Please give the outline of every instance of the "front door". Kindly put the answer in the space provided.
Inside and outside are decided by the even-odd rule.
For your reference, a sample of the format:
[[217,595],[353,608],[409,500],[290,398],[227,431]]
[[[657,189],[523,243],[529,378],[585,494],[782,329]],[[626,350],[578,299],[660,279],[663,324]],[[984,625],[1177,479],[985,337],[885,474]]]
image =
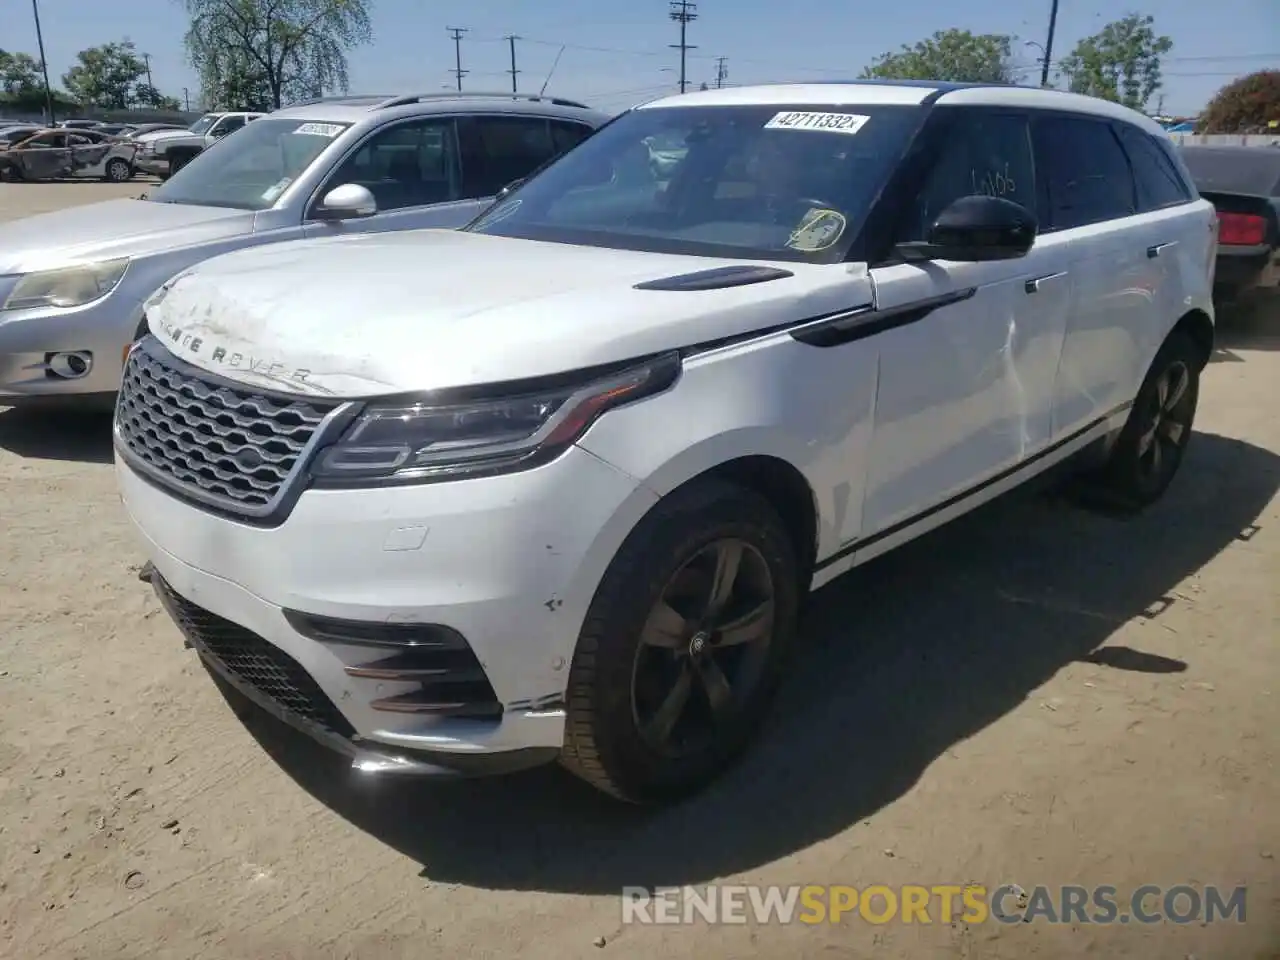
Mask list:
[[16,151],[24,176],[33,180],[58,178],[68,176],[71,171],[71,152],[67,144],[68,136],[65,132],[58,131],[44,134],[29,139]]
[[[1022,461],[1049,443],[1053,425],[1053,380],[1070,311],[1072,285],[1061,242],[1039,240],[1025,258],[979,263],[939,261],[882,265],[871,270],[877,311],[896,325],[875,337],[879,356],[878,383],[862,528],[865,536],[884,538],[895,525],[906,524]],[[931,172],[899,230],[898,241],[922,240],[940,211],[958,197],[981,193],[1005,197],[1035,211],[1038,203],[1028,117],[1017,113],[967,110],[947,135]]]
[[369,190],[377,204],[377,213],[370,217],[336,222],[308,221],[304,228],[307,236],[321,237],[347,233],[376,232],[422,228],[457,228],[465,225],[487,205],[485,201],[464,199],[454,120],[448,117],[413,120],[388,126],[374,133],[346,158],[317,194],[317,204],[327,192],[344,184],[357,184]]

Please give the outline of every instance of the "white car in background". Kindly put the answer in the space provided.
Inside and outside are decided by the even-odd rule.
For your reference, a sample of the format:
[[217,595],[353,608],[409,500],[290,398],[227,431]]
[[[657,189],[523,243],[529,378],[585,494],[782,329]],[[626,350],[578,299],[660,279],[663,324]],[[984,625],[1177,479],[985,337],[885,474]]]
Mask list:
[[[660,100],[630,111],[505,197],[461,232],[421,231],[294,242],[217,257],[179,275],[147,305],[151,331],[128,358],[114,429],[120,493],[150,557],[149,579],[199,655],[246,695],[370,771],[431,774],[499,772],[554,759],[613,796],[640,803],[680,797],[712,781],[753,738],[783,675],[804,596],[835,577],[1069,460],[1117,502],[1138,509],[1159,500],[1175,476],[1193,428],[1200,373],[1212,352],[1214,217],[1157,124],[1121,106],[1072,94],[1016,87],[854,83],[729,88]],[[651,143],[679,162],[648,164]]]

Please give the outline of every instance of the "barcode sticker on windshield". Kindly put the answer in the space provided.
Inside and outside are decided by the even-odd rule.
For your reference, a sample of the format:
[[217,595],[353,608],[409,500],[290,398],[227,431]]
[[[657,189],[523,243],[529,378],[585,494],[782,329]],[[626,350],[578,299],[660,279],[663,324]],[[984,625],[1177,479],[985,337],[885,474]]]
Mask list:
[[785,111],[777,114],[765,125],[765,129],[780,129],[843,133],[851,135],[857,134],[870,118],[864,115],[835,113]]
[[330,138],[336,137],[342,130],[343,126],[339,124],[308,122],[299,126],[294,132],[298,134],[320,136]]

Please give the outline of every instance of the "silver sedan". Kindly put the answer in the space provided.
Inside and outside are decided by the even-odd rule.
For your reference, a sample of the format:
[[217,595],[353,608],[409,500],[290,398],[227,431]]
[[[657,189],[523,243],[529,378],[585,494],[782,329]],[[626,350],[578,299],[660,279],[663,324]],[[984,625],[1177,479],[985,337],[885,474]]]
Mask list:
[[108,406],[114,401],[127,348],[146,331],[143,305],[168,280],[211,256],[257,244],[380,231],[461,227],[487,206],[507,180],[515,181],[591,134],[609,118],[575,103],[537,97],[430,94],[320,102],[277,111],[216,142],[150,195],[77,207],[0,224],[0,406],[68,400],[75,406]]

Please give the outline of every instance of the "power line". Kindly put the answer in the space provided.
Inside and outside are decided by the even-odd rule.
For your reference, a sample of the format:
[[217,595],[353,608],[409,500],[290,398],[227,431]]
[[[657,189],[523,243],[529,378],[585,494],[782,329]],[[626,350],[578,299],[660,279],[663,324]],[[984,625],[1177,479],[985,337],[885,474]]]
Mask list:
[[510,70],[508,71],[511,77],[512,91],[514,93],[518,92],[517,77],[519,71],[516,64],[516,49],[515,45],[517,40],[522,39],[518,36],[514,35],[508,35],[504,39],[508,41],[510,49]]
[[455,73],[457,91],[462,92],[462,78],[470,71],[464,71],[461,66],[461,60],[460,47],[463,34],[468,33],[468,28],[446,27],[446,30],[451,33],[455,46],[455,58],[456,64],[455,69],[451,72]]
[[680,44],[669,45],[674,49],[680,49],[680,92],[685,93],[687,89],[687,52],[691,49],[697,49],[687,43],[687,28],[689,23],[697,19],[696,4],[690,0],[670,0],[669,18],[679,24],[680,32]]

